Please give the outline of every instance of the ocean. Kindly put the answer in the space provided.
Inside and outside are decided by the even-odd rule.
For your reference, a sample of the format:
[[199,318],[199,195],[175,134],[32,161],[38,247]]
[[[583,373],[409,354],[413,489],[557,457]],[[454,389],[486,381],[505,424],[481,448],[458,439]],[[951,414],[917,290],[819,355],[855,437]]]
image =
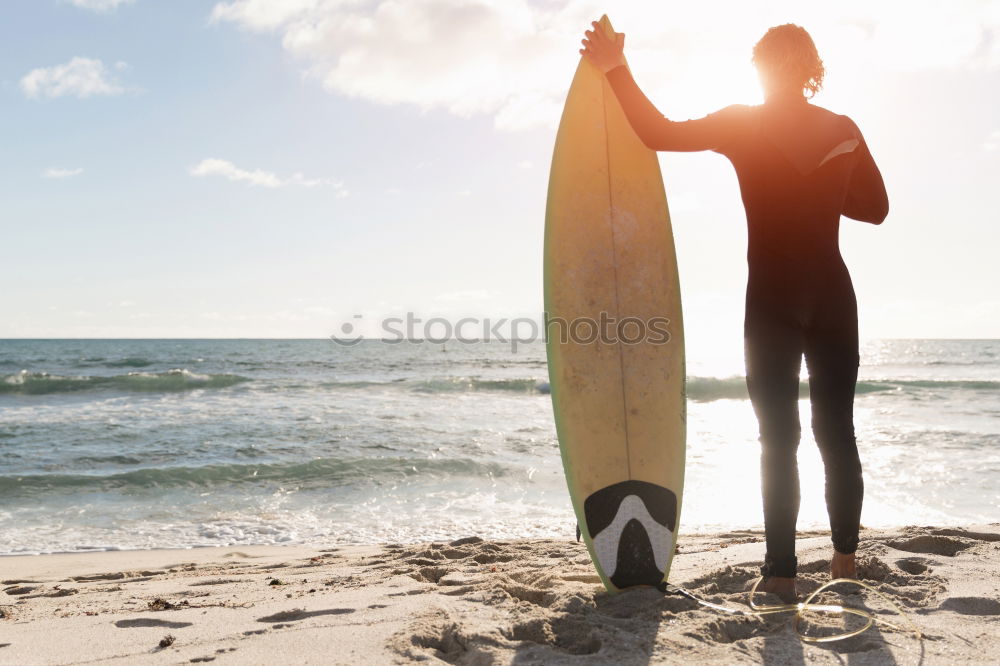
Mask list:
[[[574,537],[575,520],[566,491],[552,416],[543,343],[421,343],[364,340],[350,347],[327,340],[0,340],[0,554],[292,543],[338,544],[429,541],[476,534],[485,538]],[[864,343],[855,414],[866,485],[865,526],[970,524],[997,521],[1000,511],[1000,340],[874,340]],[[738,349],[722,361],[689,354],[688,461],[680,534],[762,527],[756,422],[747,398]],[[809,429],[808,401],[803,389],[800,529],[826,527],[821,463]]]

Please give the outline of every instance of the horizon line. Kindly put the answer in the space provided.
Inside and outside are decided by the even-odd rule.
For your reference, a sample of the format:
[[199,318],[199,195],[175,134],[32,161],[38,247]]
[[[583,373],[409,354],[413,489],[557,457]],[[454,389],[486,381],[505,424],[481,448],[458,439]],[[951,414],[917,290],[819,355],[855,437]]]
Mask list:
[[[349,346],[356,343],[344,344],[335,340],[329,336],[317,337],[251,337],[246,337],[0,337],[0,342],[15,341],[163,341],[168,340],[191,341],[204,341],[213,340],[224,341],[247,340],[270,340],[274,341],[299,340],[329,341],[340,346]],[[508,344],[512,339],[500,340],[485,340],[481,338],[379,338],[362,336],[356,341],[400,343],[405,342],[443,344],[449,342],[496,342],[500,344]],[[1000,341],[1000,337],[861,337],[862,342],[882,340],[970,341]],[[519,344],[545,341],[540,339],[516,339]]]

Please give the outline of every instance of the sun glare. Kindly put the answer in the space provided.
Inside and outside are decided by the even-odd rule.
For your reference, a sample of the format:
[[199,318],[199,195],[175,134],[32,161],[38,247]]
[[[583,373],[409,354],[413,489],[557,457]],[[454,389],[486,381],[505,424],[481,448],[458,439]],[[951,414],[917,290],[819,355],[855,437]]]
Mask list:
[[680,62],[672,61],[664,57],[662,53],[645,52],[629,54],[630,64],[637,81],[653,102],[665,116],[673,120],[681,120],[700,117],[732,104],[760,104],[763,98],[756,71],[749,60],[749,54],[742,59],[731,53],[706,53],[699,51],[691,53]]
[[705,114],[732,104],[758,104],[764,101],[755,68],[748,62],[743,63],[733,62],[733,58],[720,56],[709,56],[698,62],[697,66],[688,71],[680,82],[681,90],[692,106],[698,106]]

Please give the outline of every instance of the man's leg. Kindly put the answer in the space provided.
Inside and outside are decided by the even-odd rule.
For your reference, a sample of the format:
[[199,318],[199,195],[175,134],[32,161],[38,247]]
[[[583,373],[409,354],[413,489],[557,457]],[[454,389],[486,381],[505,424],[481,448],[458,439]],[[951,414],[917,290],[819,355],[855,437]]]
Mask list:
[[835,577],[846,575],[853,577],[853,554],[857,548],[864,487],[853,422],[853,402],[859,362],[856,324],[841,330],[813,331],[807,332],[805,357],[809,373],[813,432],[824,462],[826,483],[826,498],[834,548],[842,556],[834,561]]
[[763,572],[768,576],[791,577],[796,576],[795,535],[800,498],[797,459],[800,430],[798,407],[799,391],[799,373],[803,349],[801,330],[793,324],[765,315],[748,311],[745,327],[745,347],[748,392],[759,423],[761,450],[761,472],[767,552]]

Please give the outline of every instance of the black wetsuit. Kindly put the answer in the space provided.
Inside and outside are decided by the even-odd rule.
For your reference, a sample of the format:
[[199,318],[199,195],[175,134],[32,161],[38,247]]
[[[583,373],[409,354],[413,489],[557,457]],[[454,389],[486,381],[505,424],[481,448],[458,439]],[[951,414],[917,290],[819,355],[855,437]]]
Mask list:
[[827,504],[835,549],[846,554],[857,549],[863,486],[853,422],[853,401],[859,361],[857,307],[851,279],[840,253],[838,239],[840,215],[876,224],[882,223],[889,209],[883,181],[858,128],[849,118],[809,104],[801,94],[769,99],[763,106],[734,105],[699,119],[675,123],[663,117],[638,88],[626,66],[618,66],[606,75],[638,137],[653,151],[714,151],[729,157],[738,176],[748,224],[748,278],[744,332],[748,391],[760,425],[762,489],[767,547],[765,575],[795,576],[795,527],[799,506],[799,486],[796,454],[800,436],[798,406],[800,362],[804,354],[809,372],[813,431],[825,465]]

